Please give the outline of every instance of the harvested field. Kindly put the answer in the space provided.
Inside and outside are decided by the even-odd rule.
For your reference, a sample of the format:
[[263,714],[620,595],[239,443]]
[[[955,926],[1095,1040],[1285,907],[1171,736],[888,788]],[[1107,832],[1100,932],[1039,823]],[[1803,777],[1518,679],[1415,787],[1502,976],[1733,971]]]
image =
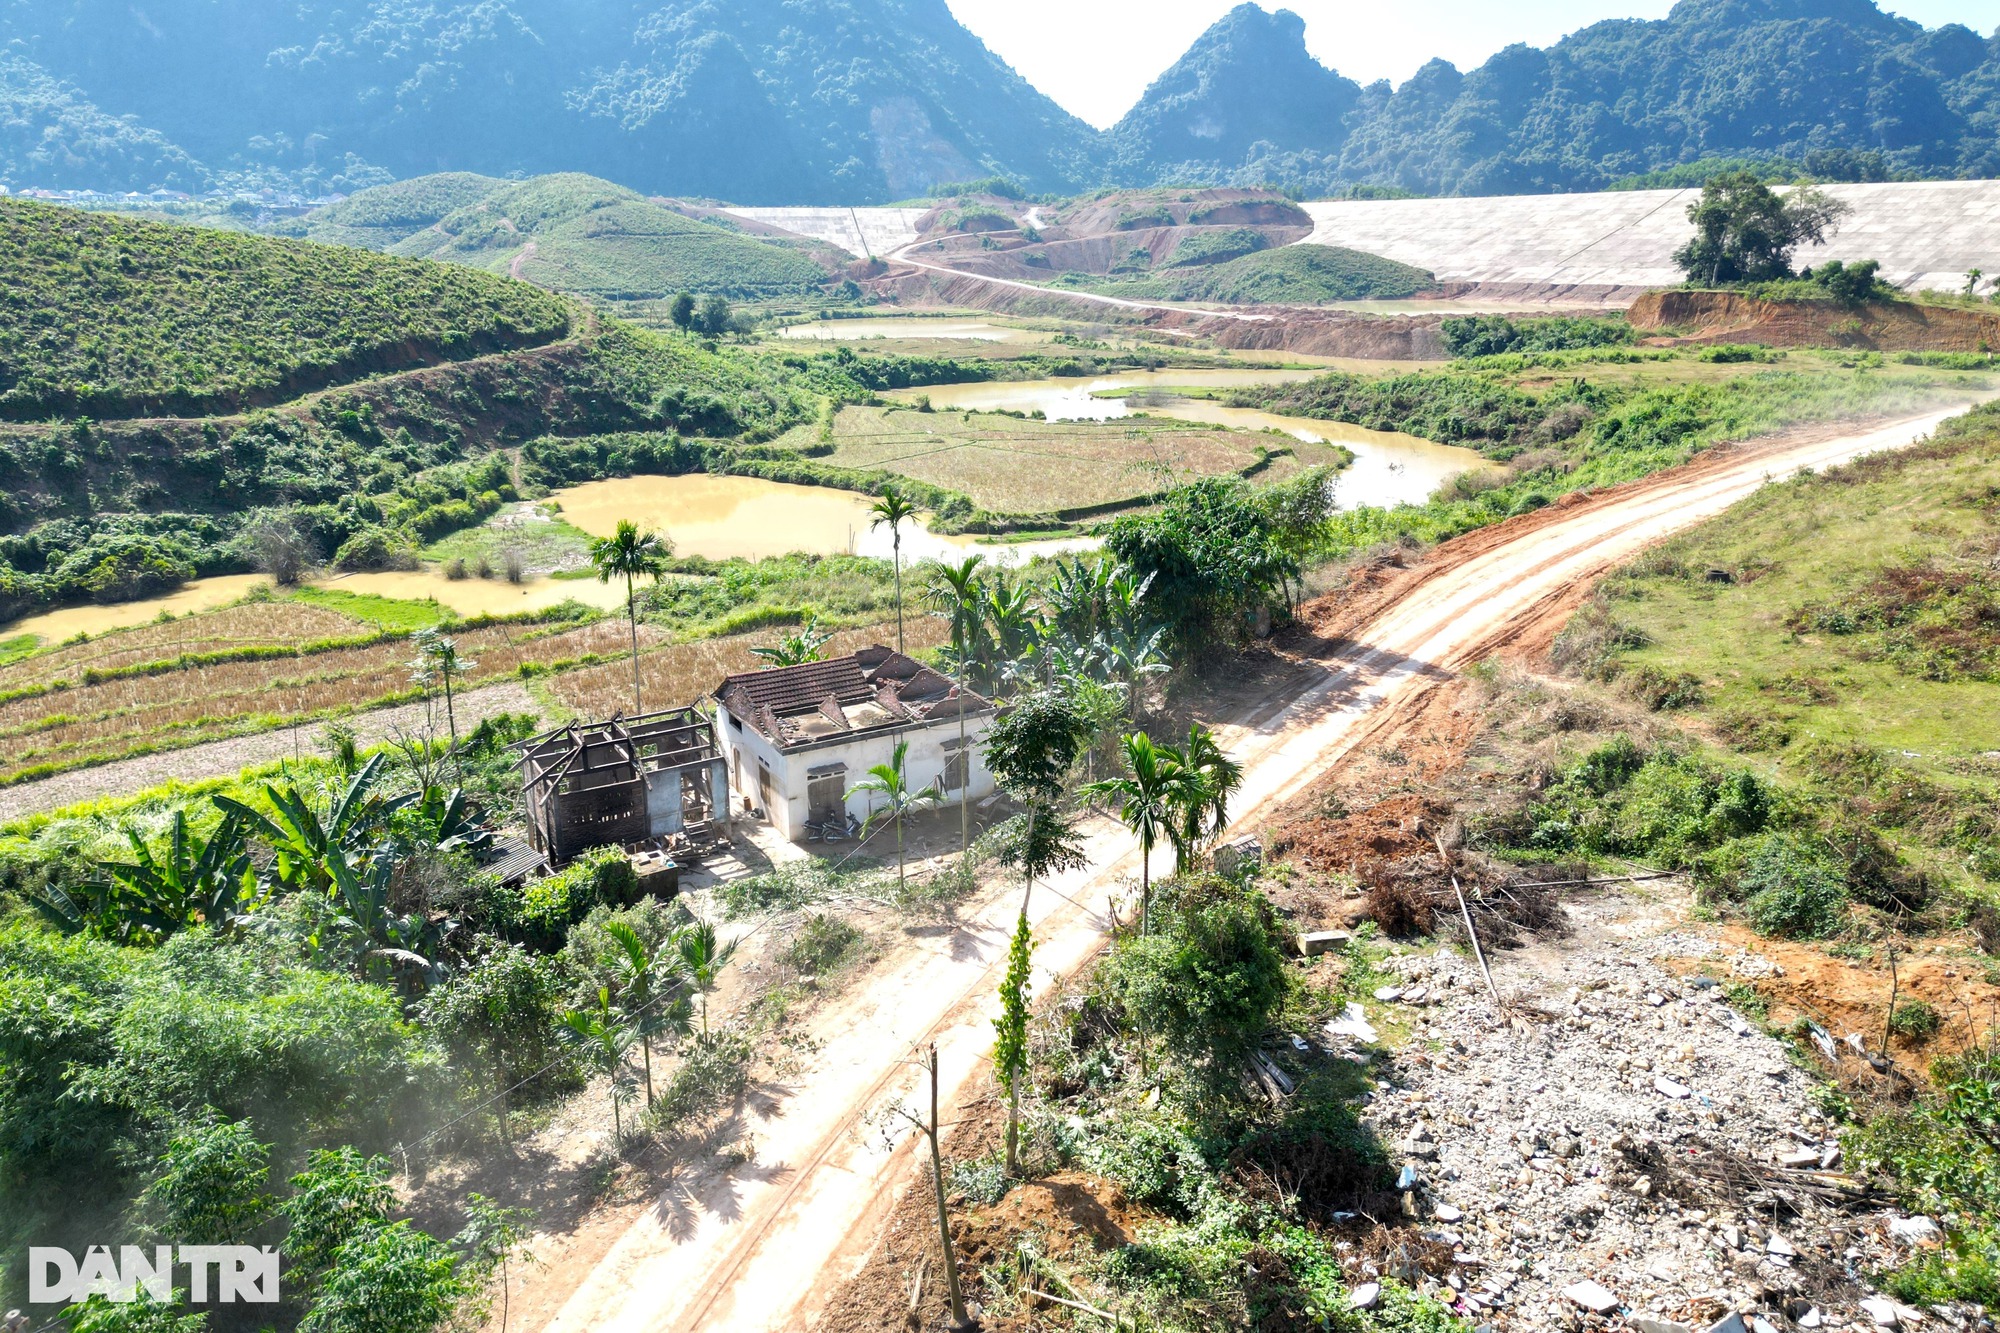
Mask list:
[[[644,697],[649,708],[690,702],[706,696],[729,674],[756,669],[766,664],[752,654],[753,647],[771,644],[788,631],[764,631],[659,647],[641,655]],[[562,708],[586,717],[604,717],[632,710],[632,669],[627,657],[564,673],[550,684],[548,693]],[[837,657],[874,643],[894,644],[894,622],[836,633],[826,647],[827,657]],[[907,616],[905,632],[907,646],[913,651],[936,647],[946,639],[944,623],[929,616]],[[619,634],[625,633],[622,625],[615,626]]]
[[[1206,475],[1243,474],[1261,465],[1271,450],[1292,448],[1296,442],[1251,433],[1156,421],[1052,423],[997,414],[928,412],[895,408],[848,408],[835,421],[834,452],[825,459],[836,466],[889,471],[963,493],[988,512],[1007,514],[1052,513],[1137,503],[1161,489],[1165,471]],[[814,443],[810,432],[797,432],[782,443],[805,449]]]
[[239,605],[204,614],[153,623],[42,652],[0,668],[0,694],[61,679],[74,679],[85,671],[110,671],[192,655],[209,654],[264,647],[289,647],[300,643],[368,635],[374,627],[339,612],[300,603],[263,602]]

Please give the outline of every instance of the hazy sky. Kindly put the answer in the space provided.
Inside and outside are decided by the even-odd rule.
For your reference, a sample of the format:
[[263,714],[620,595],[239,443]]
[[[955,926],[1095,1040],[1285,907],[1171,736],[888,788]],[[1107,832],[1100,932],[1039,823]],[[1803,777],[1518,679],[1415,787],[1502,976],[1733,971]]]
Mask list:
[[[1040,89],[1074,113],[1100,127],[1114,123],[1207,26],[1235,5],[1236,0],[947,0],[956,16]],[[1431,57],[1444,57],[1465,70],[1515,40],[1543,46],[1579,27],[1606,17],[1664,17],[1672,0],[1311,0],[1259,0],[1267,9],[1290,8],[1307,19],[1307,44],[1316,58],[1363,84],[1384,77],[1399,83]],[[1957,21],[1989,34],[2000,20],[1994,0],[1887,0],[1884,7],[1932,27]]]

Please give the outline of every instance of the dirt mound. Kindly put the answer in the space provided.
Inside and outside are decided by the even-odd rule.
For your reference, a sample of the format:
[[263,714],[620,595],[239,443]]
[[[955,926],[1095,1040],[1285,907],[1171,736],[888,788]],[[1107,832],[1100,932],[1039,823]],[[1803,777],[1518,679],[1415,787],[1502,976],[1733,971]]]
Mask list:
[[1732,292],[1670,290],[1648,293],[1633,304],[1627,318],[1641,332],[1693,329],[1670,338],[1671,345],[1743,343],[1780,347],[1849,347],[1881,351],[1986,352],[2000,346],[2000,315],[1967,309],[1902,302],[1873,303],[1851,309],[1833,302],[1757,300]]
[[1018,1237],[1035,1236],[1043,1253],[1061,1257],[1084,1245],[1102,1251],[1130,1244],[1144,1219],[1116,1184],[1081,1172],[1065,1171],[1017,1185],[995,1206],[967,1211],[957,1228],[957,1248],[965,1260],[981,1267],[1011,1259]]

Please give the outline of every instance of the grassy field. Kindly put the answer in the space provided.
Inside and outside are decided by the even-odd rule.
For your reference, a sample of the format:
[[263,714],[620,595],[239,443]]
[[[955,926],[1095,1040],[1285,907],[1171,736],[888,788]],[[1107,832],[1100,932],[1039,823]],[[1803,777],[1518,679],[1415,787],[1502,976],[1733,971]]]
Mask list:
[[[1052,423],[1002,414],[934,412],[898,407],[850,407],[834,420],[831,453],[820,457],[834,466],[896,473],[967,495],[980,508],[999,515],[1060,513],[1140,503],[1166,487],[1168,477],[1181,474],[1218,475],[1247,473],[1279,450],[1313,454],[1313,461],[1335,461],[1337,451],[1302,444],[1289,438],[1158,421]],[[819,442],[818,428],[800,428],[777,443],[804,451]]]
[[128,219],[9,199],[0,205],[0,414],[18,420],[82,414],[101,417],[146,412],[225,408],[371,371],[403,369],[438,360],[546,343],[569,333],[572,314],[564,301],[485,275],[338,248]]
[[2000,489],[2000,413],[1988,410],[1946,428],[1932,445],[1774,484],[1718,519],[1657,549],[1603,589],[1611,615],[1645,642],[1617,653],[1615,661],[1630,672],[1688,672],[1700,681],[1700,701],[1689,712],[1737,747],[1777,755],[1814,744],[1861,745],[1894,751],[1907,766],[1939,775],[2000,774],[2000,710],[1994,703],[2000,679]]

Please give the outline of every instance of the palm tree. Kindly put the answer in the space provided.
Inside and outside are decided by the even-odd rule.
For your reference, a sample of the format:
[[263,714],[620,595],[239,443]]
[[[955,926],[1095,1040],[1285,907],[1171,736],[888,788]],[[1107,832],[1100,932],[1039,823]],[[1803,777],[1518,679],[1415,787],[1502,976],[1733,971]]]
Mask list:
[[629,520],[619,520],[613,537],[594,542],[588,554],[601,582],[608,583],[621,576],[626,582],[628,618],[630,622],[635,694],[635,713],[643,713],[643,709],[636,621],[636,579],[649,576],[657,582],[673,553],[672,541],[664,535],[642,531]]
[[1178,869],[1186,870],[1194,852],[1201,844],[1219,836],[1227,826],[1230,799],[1243,783],[1243,768],[1222,750],[1211,731],[1197,722],[1192,724],[1187,745],[1181,756],[1182,767],[1191,780],[1182,796],[1181,836],[1177,845]]
[[918,510],[893,484],[885,484],[875,504],[871,506],[871,530],[886,523],[891,529],[894,570],[899,653],[905,651],[900,555],[900,531],[902,524],[914,518]]
[[599,987],[598,1004],[594,1009],[569,1011],[563,1015],[563,1038],[581,1050],[586,1060],[610,1077],[615,1140],[623,1143],[622,1122],[619,1115],[621,1080],[624,1062],[637,1037],[636,1031],[611,1007],[607,988]]
[[703,1038],[709,1034],[709,994],[716,985],[720,973],[736,952],[737,942],[721,943],[713,924],[698,920],[676,933],[678,961],[689,982],[701,996],[701,1026]]
[[615,921],[606,924],[606,932],[620,948],[612,963],[621,1011],[636,1031],[643,1058],[647,1105],[652,1106],[655,1100],[650,1055],[650,1038],[665,1032],[684,1032],[692,1020],[691,1001],[677,992],[686,979],[686,970],[679,953],[679,931],[669,935],[659,945],[649,946],[628,923]]
[[431,668],[441,680],[447,709],[448,725],[453,754],[459,749],[452,684],[454,675],[462,677],[477,666],[477,662],[461,658],[455,640],[442,634],[434,627],[416,632],[411,636],[420,649],[419,672],[428,675]]
[[981,653],[985,625],[980,603],[981,585],[979,570],[984,562],[984,555],[974,554],[955,564],[944,564],[937,567],[923,597],[938,616],[948,620],[952,656],[961,675],[973,671]]
[[[898,741],[889,763],[875,766],[868,770],[868,775],[846,793],[847,799],[864,792],[870,796],[871,811],[863,826],[864,841],[878,825],[886,820],[895,826],[900,893],[906,884],[903,820],[905,816],[922,812],[939,804],[940,798],[935,786],[915,791],[909,784],[906,765],[908,741]],[[879,808],[873,805],[877,796],[884,802]]]
[[1110,798],[1120,802],[1119,817],[1139,840],[1142,857],[1141,929],[1145,930],[1150,902],[1150,854],[1163,837],[1178,845],[1180,834],[1179,814],[1187,798],[1190,780],[1178,754],[1169,748],[1159,747],[1143,731],[1127,734],[1121,748],[1129,774],[1089,783],[1080,792],[1089,799]]

